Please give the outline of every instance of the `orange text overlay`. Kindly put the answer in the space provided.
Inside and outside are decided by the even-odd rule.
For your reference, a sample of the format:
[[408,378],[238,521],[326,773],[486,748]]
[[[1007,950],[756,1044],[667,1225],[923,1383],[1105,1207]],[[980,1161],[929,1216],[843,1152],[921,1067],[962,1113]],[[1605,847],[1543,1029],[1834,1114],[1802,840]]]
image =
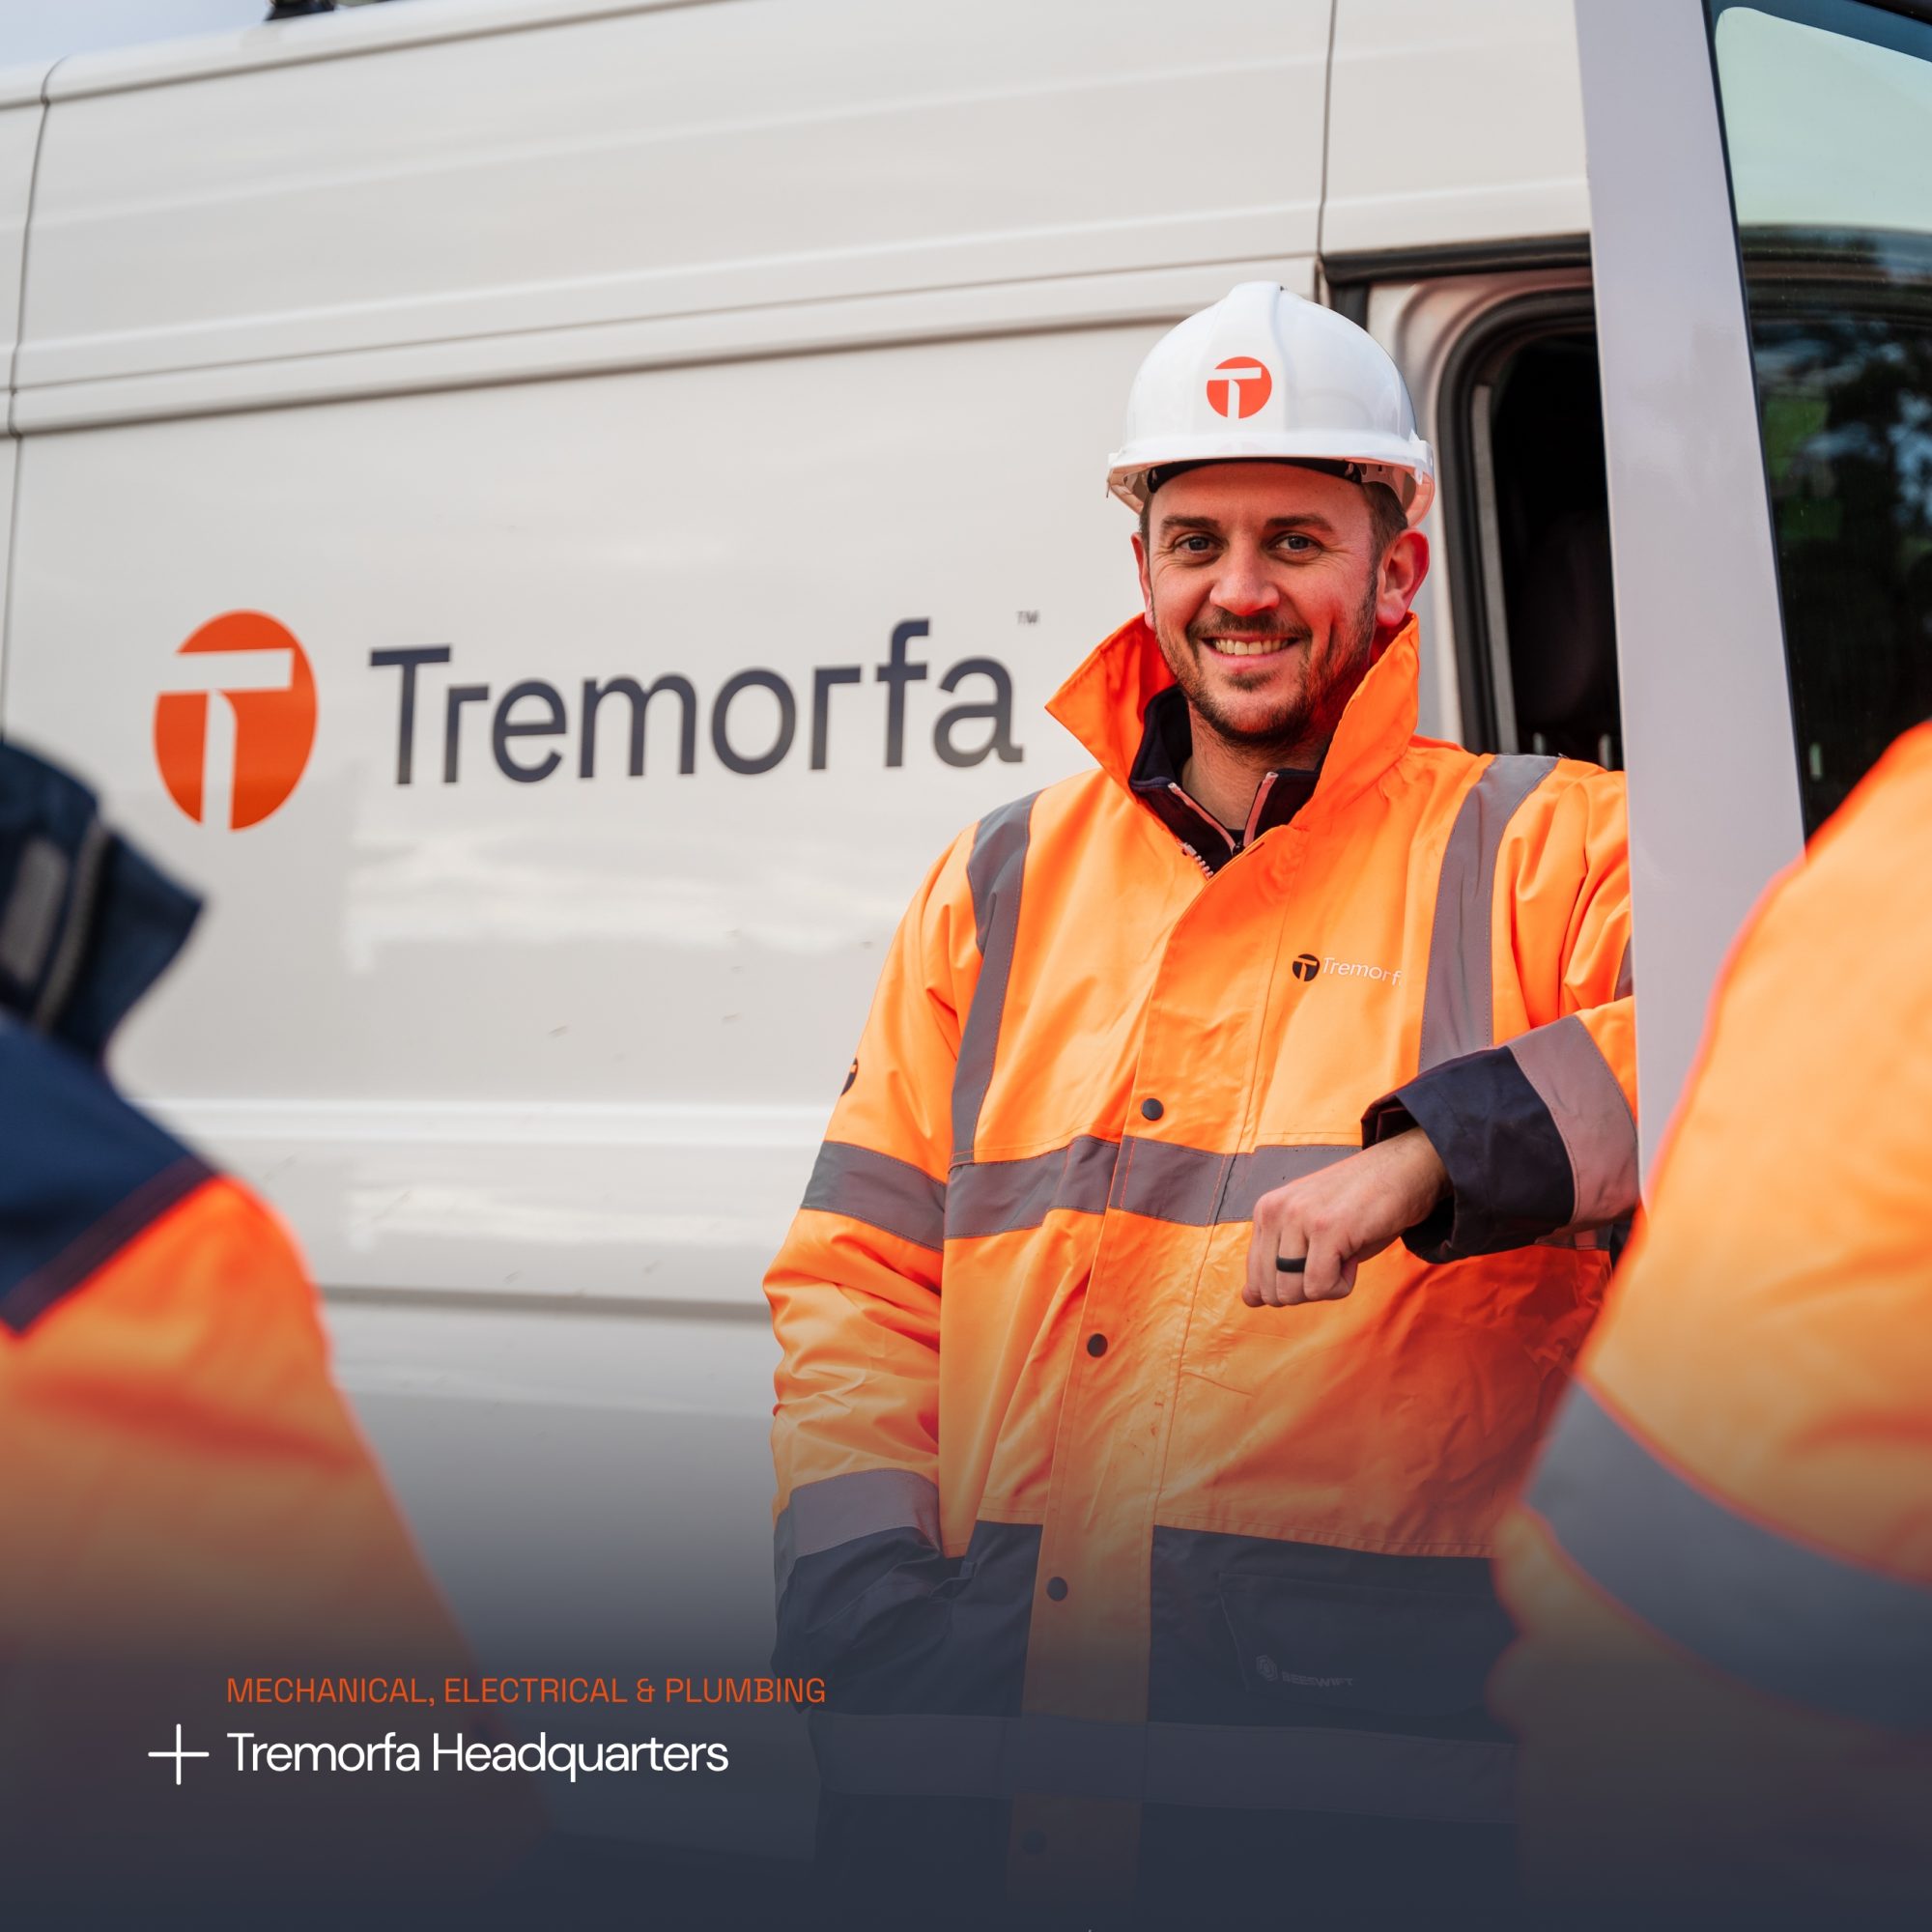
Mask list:
[[817,1705],[825,1702],[825,1682],[819,1678],[750,1677],[481,1676],[424,1681],[412,1676],[254,1676],[227,1679],[227,1700],[232,1704],[281,1705],[323,1704],[504,1705],[517,1704],[669,1704]]

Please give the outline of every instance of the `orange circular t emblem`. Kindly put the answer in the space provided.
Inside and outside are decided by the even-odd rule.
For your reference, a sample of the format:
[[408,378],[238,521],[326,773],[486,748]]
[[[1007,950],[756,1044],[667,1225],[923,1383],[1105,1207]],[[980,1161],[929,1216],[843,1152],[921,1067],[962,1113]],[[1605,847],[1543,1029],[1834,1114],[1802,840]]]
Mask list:
[[1258,412],[1268,402],[1272,389],[1272,376],[1264,364],[1253,357],[1237,356],[1224,359],[1207,381],[1207,397],[1210,407],[1220,415],[1246,418]]
[[154,742],[160,776],[172,800],[193,820],[238,831],[265,820],[290,798],[305,768],[313,743],[317,714],[316,688],[307,657],[295,636],[275,620],[260,612],[237,611],[217,617],[196,631],[180,648],[154,711]]

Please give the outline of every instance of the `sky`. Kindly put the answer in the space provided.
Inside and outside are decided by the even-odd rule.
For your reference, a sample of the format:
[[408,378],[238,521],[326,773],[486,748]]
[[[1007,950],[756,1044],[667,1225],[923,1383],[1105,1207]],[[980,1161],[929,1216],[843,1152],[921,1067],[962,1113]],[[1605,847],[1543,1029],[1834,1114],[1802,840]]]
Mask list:
[[267,17],[271,0],[0,0],[0,67],[52,59],[62,55],[237,29],[260,23]]

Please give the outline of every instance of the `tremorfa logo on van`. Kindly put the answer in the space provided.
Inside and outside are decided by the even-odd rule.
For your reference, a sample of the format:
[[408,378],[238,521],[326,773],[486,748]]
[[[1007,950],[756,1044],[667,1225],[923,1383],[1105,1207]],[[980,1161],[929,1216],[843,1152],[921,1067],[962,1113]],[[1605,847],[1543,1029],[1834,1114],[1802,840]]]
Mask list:
[[[541,678],[520,679],[500,688],[460,681],[451,644],[372,650],[370,668],[395,674],[395,783],[410,786],[418,777],[418,714],[429,714],[430,754],[440,749],[440,781],[451,784],[478,768],[484,746],[503,779],[537,783],[569,767],[580,780],[597,775],[599,716],[615,720],[606,737],[631,778],[644,776],[646,720],[655,712],[674,719],[678,773],[696,771],[701,723],[715,760],[734,775],[757,776],[778,768],[804,741],[810,770],[828,769],[835,743],[864,729],[862,718],[838,716],[861,700],[834,698],[839,689],[867,681],[860,664],[814,667],[806,692],[773,669],[751,668],[726,676],[705,706],[689,677],[668,671],[644,684],[629,674],[583,678],[574,695]],[[318,720],[316,687],[307,656],[294,635],[272,617],[243,611],[214,618],[181,646],[156,703],[153,740],[163,784],[181,810],[201,824],[237,831],[264,821],[291,797],[307,764]],[[1024,758],[1012,731],[1013,684],[1006,665],[988,656],[956,661],[937,681],[940,693],[962,698],[940,711],[931,728],[934,754],[955,768]],[[883,762],[890,769],[904,764],[908,686],[929,679],[930,666],[908,657],[911,643],[930,634],[927,620],[911,618],[894,628],[885,662],[872,666],[871,682],[885,687]]]
[[[489,753],[501,777],[524,784],[544,781],[567,767],[584,781],[597,776],[599,716],[608,710],[621,720],[628,776],[644,776],[646,721],[655,707],[676,719],[678,772],[687,776],[696,770],[701,718],[715,760],[735,775],[759,776],[782,764],[806,737],[810,770],[827,769],[835,741],[859,726],[859,720],[835,721],[855,700],[835,701],[835,692],[867,681],[863,665],[814,667],[805,693],[773,668],[739,669],[719,685],[706,709],[690,678],[668,671],[644,684],[630,675],[583,678],[574,698],[543,678],[521,679],[501,688],[457,681],[453,646],[440,644],[372,651],[371,668],[396,671],[395,783],[410,786],[417,778],[420,714],[428,712],[431,754],[440,739],[441,781],[453,784],[477,768],[482,734],[472,745],[466,735],[466,719],[486,715]],[[952,695],[970,679],[981,680],[983,694],[942,710],[931,728],[934,753],[946,765],[971,768],[993,756],[1017,763],[1024,751],[1012,738],[1012,683],[1006,666],[987,656],[955,662],[937,682],[940,692]],[[927,620],[911,618],[895,626],[886,661],[873,667],[873,682],[885,686],[884,765],[903,766],[908,685],[927,679],[930,666],[908,659],[910,642],[930,633]]]
[[274,619],[254,611],[234,611],[206,623],[181,645],[156,702],[152,728],[156,761],[166,790],[182,811],[198,822],[236,831],[257,824],[274,812],[292,795],[307,763],[316,728],[317,694],[306,655],[294,636]]

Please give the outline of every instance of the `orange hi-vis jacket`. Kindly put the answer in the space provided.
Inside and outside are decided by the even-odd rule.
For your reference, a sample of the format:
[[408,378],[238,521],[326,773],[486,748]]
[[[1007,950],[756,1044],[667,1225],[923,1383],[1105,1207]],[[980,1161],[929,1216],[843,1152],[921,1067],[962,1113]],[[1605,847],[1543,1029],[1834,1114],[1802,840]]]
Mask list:
[[[151,1909],[256,1899],[268,1884],[318,1896],[448,1893],[488,1885],[537,1837],[535,1804],[516,1779],[347,1776],[294,1795],[285,1780],[230,1776],[228,1731],[295,1738],[430,1735],[419,1710],[230,1707],[228,1679],[412,1678],[427,1695],[473,1666],[329,1372],[314,1292],[283,1229],[258,1201],[135,1112],[66,1046],[0,1021],[0,1860],[14,1891]],[[185,1719],[190,1745],[224,1754],[220,1763],[190,1766],[180,1790],[147,1757]]]
[[[941,858],[901,923],[801,1211],[766,1280],[782,1352],[776,1414],[781,1663],[829,1677],[832,1708],[815,1733],[822,1776],[835,1791],[1012,1795],[1018,1837],[1037,1846],[1055,1798],[1271,1805],[1489,1820],[1506,1808],[1507,1748],[1481,1712],[1481,1684],[1507,1633],[1487,1579],[1492,1534],[1593,1315],[1610,1261],[1586,1232],[1625,1214],[1636,1193],[1622,780],[1556,758],[1489,757],[1415,737],[1418,643],[1411,620],[1353,694],[1321,773],[1270,776],[1241,835],[1225,833],[1180,791],[1189,716],[1149,629],[1136,618],[1097,648],[1050,706],[1100,766],[987,816]],[[1431,1222],[1362,1269],[1351,1298],[1292,1309],[1245,1308],[1239,1293],[1257,1197],[1414,1122],[1443,1153],[1454,1192]]]
[[1901,738],[1762,903],[1735,949],[1640,1228],[1525,1494],[1499,1537],[1499,1579],[1524,1633],[1497,1678],[1497,1703],[1522,1735],[1525,1850],[1541,1886],[1576,1896],[1760,1899],[1837,1923],[1860,1902],[1932,1908],[1932,1033],[1925,995],[1932,940],[1932,724]]
[[0,1151],[0,1651],[12,1658],[53,1649],[97,1654],[201,1652],[213,1630],[285,1657],[338,1648],[384,1658],[414,1649],[461,1662],[465,1652],[329,1370],[315,1294],[286,1232],[261,1202],[140,1114],[67,1048],[0,1018],[0,1077],[7,1097]]
[[[316,1295],[287,1233],[264,1205],[116,1094],[95,1059],[124,1012],[168,964],[194,920],[195,901],[100,826],[86,789],[27,753],[0,745],[0,1862],[10,1893],[57,1902],[63,1914],[106,1901],[147,1913],[262,1898],[269,1884],[312,1902],[358,1886],[381,1897],[399,1886],[442,1898],[492,1880],[535,1838],[539,1817],[522,1779],[342,1776],[292,1793],[283,1779],[232,1776],[225,1728],[270,1737],[378,1737],[422,1715],[409,1708],[229,1708],[228,1680],[412,1679],[431,1696],[469,1655],[330,1373]],[[175,1787],[149,1755],[180,1723],[209,1757]]]

